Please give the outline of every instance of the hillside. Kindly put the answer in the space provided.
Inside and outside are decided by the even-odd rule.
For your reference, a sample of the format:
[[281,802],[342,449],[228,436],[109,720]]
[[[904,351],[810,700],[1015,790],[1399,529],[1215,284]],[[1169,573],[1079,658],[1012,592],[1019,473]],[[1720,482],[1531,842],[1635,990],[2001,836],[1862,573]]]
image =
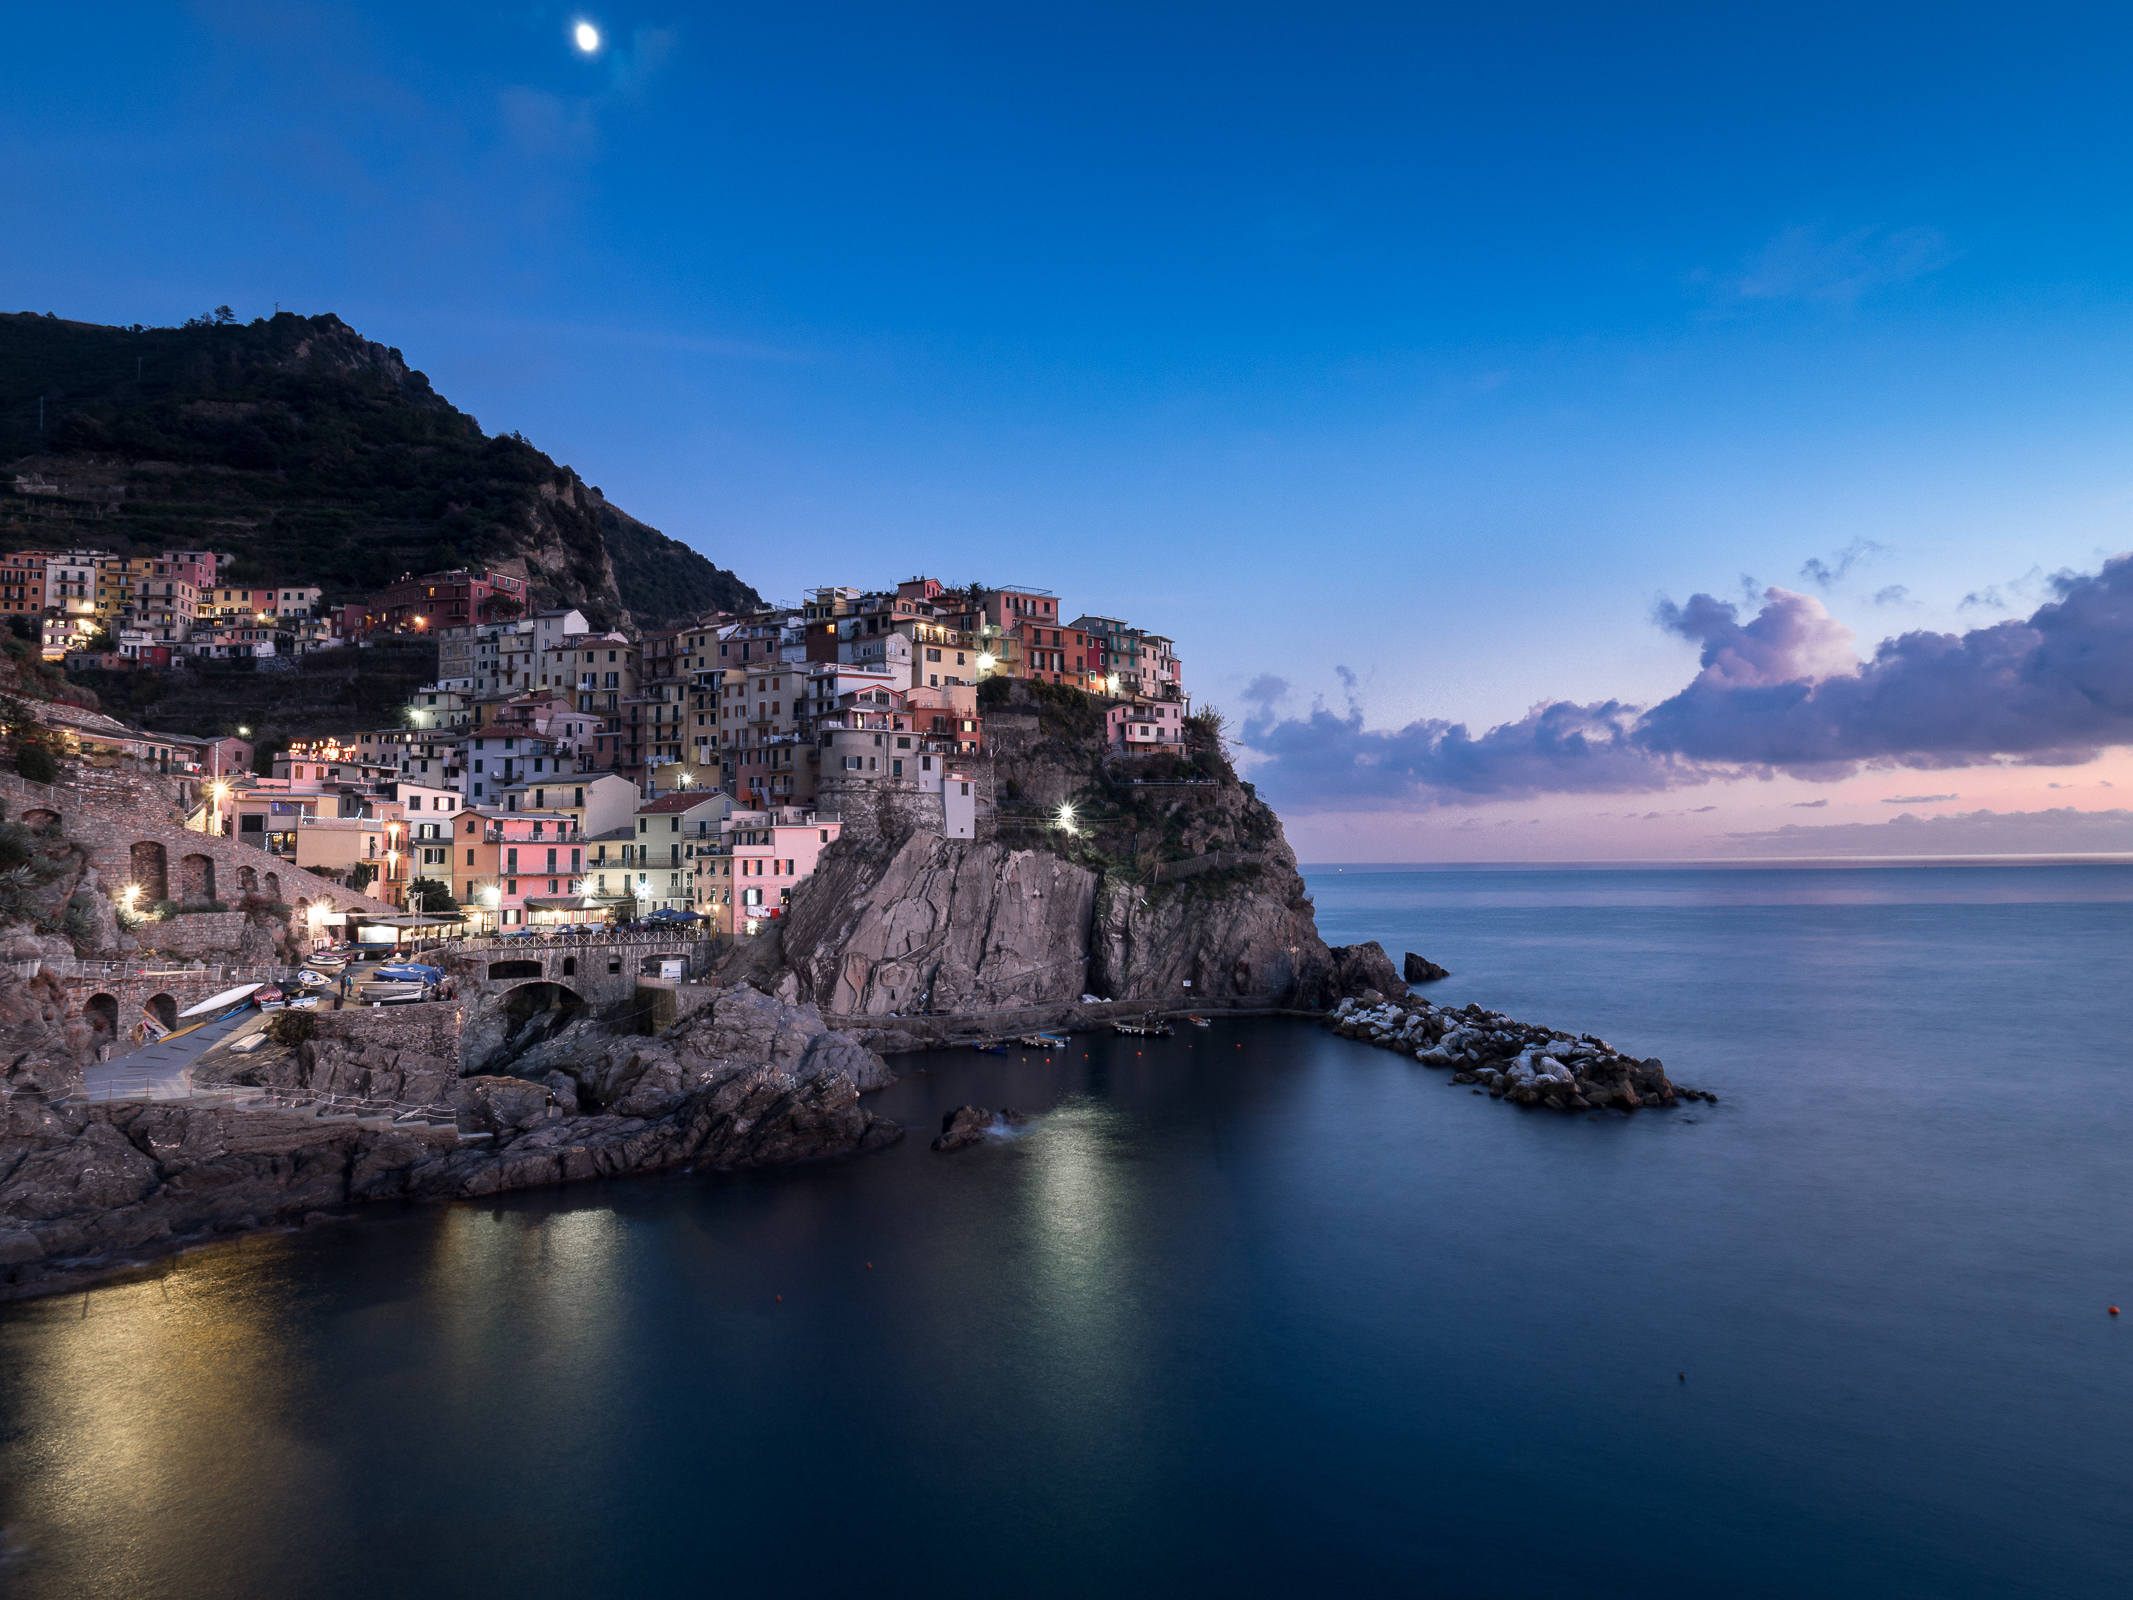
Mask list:
[[599,624],[654,624],[711,609],[745,610],[762,604],[754,590],[691,549],[629,516],[517,434],[492,436],[441,396],[393,349],[365,339],[335,316],[283,314],[245,324],[198,319],[182,328],[107,327],[26,313],[0,313],[0,466],[33,481],[35,492],[0,495],[0,534],[12,547],[94,546],[125,554],[172,548],[219,548],[239,555],[234,581],[314,580],[334,602],[361,599],[401,573],[520,558],[535,581],[537,602],[579,605]]

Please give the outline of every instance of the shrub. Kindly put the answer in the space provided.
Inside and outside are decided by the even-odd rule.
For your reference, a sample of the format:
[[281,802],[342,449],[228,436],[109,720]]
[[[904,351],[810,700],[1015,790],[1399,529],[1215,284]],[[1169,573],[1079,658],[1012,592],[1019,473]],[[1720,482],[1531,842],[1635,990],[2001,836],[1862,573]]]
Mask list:
[[16,765],[19,775],[27,781],[49,784],[56,782],[59,775],[58,761],[50,749],[42,743],[26,742],[17,746]]
[[996,675],[985,679],[978,684],[976,699],[981,707],[997,709],[1009,704],[1012,697],[1014,679]]
[[180,910],[178,902],[170,899],[162,899],[154,902],[148,908],[149,913],[156,921],[166,921],[179,914]]

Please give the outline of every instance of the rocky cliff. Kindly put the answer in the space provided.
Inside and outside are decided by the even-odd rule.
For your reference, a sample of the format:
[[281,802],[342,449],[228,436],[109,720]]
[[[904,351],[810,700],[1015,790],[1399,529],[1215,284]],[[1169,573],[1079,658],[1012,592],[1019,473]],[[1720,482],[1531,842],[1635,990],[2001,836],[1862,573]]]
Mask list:
[[246,324],[199,319],[181,328],[109,327],[24,314],[0,314],[0,461],[12,464],[13,493],[0,500],[0,529],[24,545],[102,547],[122,554],[169,548],[219,548],[238,555],[232,581],[317,581],[331,600],[360,599],[400,573],[521,560],[541,602],[580,606],[603,626],[760,605],[756,592],[685,545],[632,518],[516,433],[491,435],[444,399],[398,350],[365,338],[335,316],[283,313]]
[[781,948],[802,995],[837,1017],[983,1011],[1076,1001],[1083,995],[1175,1005],[1318,1006],[1362,987],[1403,988],[1383,953],[1330,951],[1316,930],[1312,907],[1277,817],[1228,766],[1215,722],[1203,719],[1191,729],[1188,758],[1113,759],[1104,750],[1100,719],[1087,699],[1072,691],[1000,680],[985,714],[987,784],[994,805],[976,840],[952,840],[927,831],[870,831],[830,848],[815,874],[797,888]]
[[[517,1077],[458,1078],[455,1061],[341,1040],[312,1040],[232,1070],[272,1093],[258,1105],[52,1104],[34,1093],[0,1097],[0,1298],[47,1292],[196,1237],[300,1220],[322,1209],[381,1198],[450,1199],[692,1163],[740,1166],[781,1163],[875,1150],[899,1139],[903,1129],[858,1105],[861,1092],[894,1081],[880,1057],[824,1024],[818,1012],[740,987],[659,1038],[596,1039],[544,1084]],[[443,1099],[457,1109],[457,1127],[323,1121],[302,1099],[329,1094]],[[0,977],[0,1027],[50,1032],[20,980]]]

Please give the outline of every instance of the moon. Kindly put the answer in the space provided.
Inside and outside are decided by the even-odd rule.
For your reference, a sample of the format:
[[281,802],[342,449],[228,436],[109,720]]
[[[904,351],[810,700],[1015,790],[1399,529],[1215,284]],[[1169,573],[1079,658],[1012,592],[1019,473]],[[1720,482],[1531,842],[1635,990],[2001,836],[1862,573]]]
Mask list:
[[574,27],[574,39],[577,46],[581,51],[589,54],[597,50],[601,41],[599,31],[591,23],[581,22]]

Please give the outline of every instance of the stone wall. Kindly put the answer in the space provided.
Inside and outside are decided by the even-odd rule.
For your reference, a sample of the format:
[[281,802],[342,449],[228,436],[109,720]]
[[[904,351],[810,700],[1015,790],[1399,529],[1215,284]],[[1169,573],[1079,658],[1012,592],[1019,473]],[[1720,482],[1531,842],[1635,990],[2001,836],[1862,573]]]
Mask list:
[[[248,894],[302,909],[313,905],[390,914],[395,907],[344,887],[234,838],[209,836],[184,827],[169,783],[141,776],[122,786],[101,785],[94,789],[32,783],[12,774],[0,774],[0,799],[6,802],[9,818],[36,826],[57,820],[65,837],[87,849],[100,887],[109,895],[131,882],[143,885],[143,902],[164,898],[233,903]],[[235,944],[204,944],[206,934],[163,924],[174,932],[152,939],[159,949],[236,949]],[[293,918],[292,934],[303,935],[303,924]]]
[[916,832],[945,836],[946,831],[941,796],[931,788],[922,789],[914,780],[875,775],[823,773],[819,778],[815,805],[819,817],[834,816],[841,826],[841,836],[864,844],[884,840],[895,843]]
[[271,953],[245,949],[248,916],[240,911],[215,913],[186,913],[162,922],[145,923],[131,930],[136,942],[145,949],[168,955],[205,958],[221,953],[234,959],[271,960]]
[[435,1056],[457,1063],[465,1020],[465,1005],[456,1001],[435,1001],[408,1005],[347,1008],[338,1012],[322,1009],[313,1013],[315,1039]]

